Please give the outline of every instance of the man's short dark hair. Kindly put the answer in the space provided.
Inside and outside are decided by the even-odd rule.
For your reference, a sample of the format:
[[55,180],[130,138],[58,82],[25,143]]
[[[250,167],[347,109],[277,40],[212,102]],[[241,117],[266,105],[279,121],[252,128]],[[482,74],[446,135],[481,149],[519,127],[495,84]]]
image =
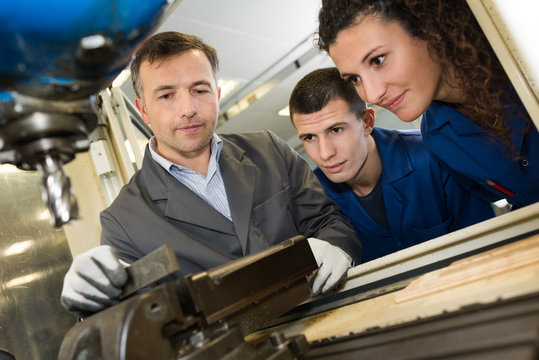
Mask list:
[[339,98],[345,101],[348,105],[350,111],[354,113],[359,120],[366,108],[365,102],[360,98],[352,85],[345,82],[341,77],[337,68],[332,67],[330,68],[324,68],[316,70],[308,74],[297,83],[290,96],[289,105],[290,117],[293,124],[293,118],[294,114],[309,114],[317,112],[321,110],[331,101]]
[[183,53],[190,50],[200,50],[205,54],[211,64],[214,76],[217,77],[219,65],[217,54],[215,49],[209,45],[204,43],[201,39],[195,36],[176,32],[163,32],[154,35],[144,42],[141,48],[136,52],[135,57],[131,65],[131,76],[134,89],[138,98],[143,99],[143,91],[139,74],[141,65],[145,60],[152,64],[158,61],[164,60]]

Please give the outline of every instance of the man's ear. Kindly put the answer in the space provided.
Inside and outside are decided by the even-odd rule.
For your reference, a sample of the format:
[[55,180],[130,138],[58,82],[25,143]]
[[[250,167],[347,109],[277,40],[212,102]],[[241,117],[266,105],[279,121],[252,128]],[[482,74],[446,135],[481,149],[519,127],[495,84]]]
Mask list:
[[363,113],[362,116],[365,126],[365,134],[368,135],[371,133],[374,126],[375,120],[374,109],[370,108],[366,108]]
[[147,124],[151,123],[149,121],[148,115],[147,115],[143,101],[138,97],[136,97],[135,100],[135,104],[141,115],[145,123]]

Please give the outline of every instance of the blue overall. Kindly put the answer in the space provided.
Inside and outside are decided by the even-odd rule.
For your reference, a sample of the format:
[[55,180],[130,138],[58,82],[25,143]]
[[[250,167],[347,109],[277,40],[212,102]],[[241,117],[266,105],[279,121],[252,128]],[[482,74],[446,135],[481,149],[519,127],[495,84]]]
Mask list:
[[479,126],[448,105],[434,101],[424,115],[421,125],[421,131],[425,145],[433,157],[443,166],[452,173],[453,177],[457,180],[471,192],[487,201],[492,202],[504,198],[516,208],[531,204],[539,201],[539,135],[533,124],[527,134],[521,135],[526,126],[524,119],[518,116],[510,118],[507,123],[512,129],[510,137],[516,153],[522,156],[518,159],[512,160],[507,157],[505,146],[502,141],[495,141],[485,135]]
[[332,183],[318,167],[314,171],[329,196],[338,203],[340,210],[352,223],[364,248],[363,262],[374,259],[493,217],[494,213],[490,204],[473,196],[456,182],[438,163],[431,158],[426,150],[418,131],[405,131],[391,130],[375,127],[372,133],[383,165],[381,183],[389,229],[381,226],[372,219],[362,206],[353,192],[345,183]]

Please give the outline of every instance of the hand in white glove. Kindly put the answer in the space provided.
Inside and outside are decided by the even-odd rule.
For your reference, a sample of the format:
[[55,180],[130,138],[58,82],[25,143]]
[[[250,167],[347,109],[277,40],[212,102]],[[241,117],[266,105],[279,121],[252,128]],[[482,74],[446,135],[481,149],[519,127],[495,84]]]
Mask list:
[[312,286],[312,291],[315,296],[326,292],[334,288],[346,275],[347,271],[351,266],[351,259],[348,254],[338,247],[333,245],[326,241],[314,238],[308,238],[309,244],[319,267],[314,279]]
[[107,245],[103,245],[92,249],[77,256],[74,260],[70,268],[65,277],[61,297],[61,302],[64,307],[70,311],[82,314],[92,313],[100,310],[117,302],[116,298],[121,294],[121,288],[127,281],[128,274],[120,262],[113,248]]

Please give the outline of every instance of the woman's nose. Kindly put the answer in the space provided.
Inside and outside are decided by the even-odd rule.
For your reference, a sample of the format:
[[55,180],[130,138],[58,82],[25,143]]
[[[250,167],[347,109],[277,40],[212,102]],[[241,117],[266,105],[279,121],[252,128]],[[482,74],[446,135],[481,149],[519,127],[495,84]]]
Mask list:
[[379,104],[382,100],[386,92],[386,87],[382,81],[376,76],[369,77],[364,77],[362,80],[362,95],[358,88],[358,95],[366,102],[372,104]]

